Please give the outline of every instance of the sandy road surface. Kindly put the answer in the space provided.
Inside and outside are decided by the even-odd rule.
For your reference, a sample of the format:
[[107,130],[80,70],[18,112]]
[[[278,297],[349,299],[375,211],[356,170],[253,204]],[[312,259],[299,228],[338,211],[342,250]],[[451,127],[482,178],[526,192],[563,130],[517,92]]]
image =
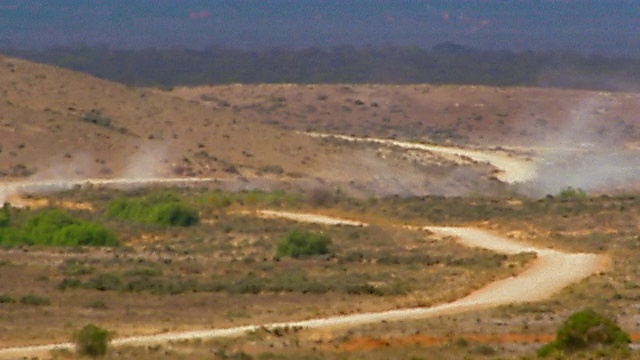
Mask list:
[[495,175],[499,180],[508,183],[523,183],[534,179],[536,175],[536,166],[534,161],[509,154],[503,151],[491,150],[474,150],[457,147],[442,146],[401,141],[388,139],[372,138],[362,138],[350,136],[318,133],[302,133],[310,136],[324,138],[329,137],[352,142],[365,142],[397,147],[407,149],[419,150],[457,158],[460,162],[464,157],[478,162],[487,163],[495,167],[499,172]]
[[[487,308],[508,304],[534,301],[548,297],[566,286],[583,279],[600,270],[604,258],[594,254],[570,254],[548,249],[542,249],[503,238],[480,229],[449,227],[424,227],[424,229],[443,237],[453,237],[463,244],[468,246],[485,248],[499,253],[512,254],[523,252],[536,252],[537,258],[529,268],[519,275],[494,282],[463,298],[452,302],[425,308],[411,308],[372,313],[365,313],[289,322],[249,325],[223,329],[179,332],[123,338],[114,340],[111,345],[138,345],[190,339],[205,339],[240,336],[263,327],[271,329],[281,327],[294,327],[311,328],[351,326],[388,321],[424,318]],[[68,349],[74,346],[70,343],[0,349],[0,358],[13,358],[43,354],[54,349]],[[268,216],[279,216],[296,221],[313,221],[333,225],[337,224],[356,226],[362,226],[361,222],[308,214],[298,214],[287,212],[267,211]]]
[[328,216],[306,213],[300,213],[280,211],[264,210],[257,211],[258,216],[269,218],[282,218],[300,222],[315,223],[337,226],[343,225],[350,226],[358,226],[362,227],[369,225],[359,221],[344,219]]

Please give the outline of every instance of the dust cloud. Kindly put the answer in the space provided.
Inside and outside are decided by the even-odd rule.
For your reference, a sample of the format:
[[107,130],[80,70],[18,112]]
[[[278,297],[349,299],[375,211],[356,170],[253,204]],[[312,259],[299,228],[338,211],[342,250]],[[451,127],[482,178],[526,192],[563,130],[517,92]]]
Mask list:
[[163,170],[168,162],[165,156],[170,153],[170,147],[166,144],[162,143],[146,143],[141,146],[138,146],[137,152],[132,155],[122,175],[123,178],[135,180],[154,179],[163,175]]
[[[44,169],[37,172],[34,176],[22,181],[0,183],[0,205],[10,201],[12,197],[18,196],[44,194],[69,190],[89,183],[114,186],[138,186],[152,182],[163,182],[162,174],[168,162],[164,156],[169,153],[169,148],[166,144],[154,145],[145,144],[137,147],[137,151],[131,155],[124,170],[117,179],[104,179],[92,177],[99,172],[96,163],[90,155],[82,153],[71,155],[71,161],[53,164]],[[177,179],[177,181],[188,181],[188,179]]]
[[624,142],[636,129],[622,120],[605,120],[609,102],[606,96],[596,98],[592,97],[579,102],[572,112],[569,120],[539,145],[539,158],[536,178],[524,186],[524,192],[531,195],[542,196],[549,194],[556,194],[569,187],[591,192],[600,192],[623,191],[640,182],[640,152],[625,147]]

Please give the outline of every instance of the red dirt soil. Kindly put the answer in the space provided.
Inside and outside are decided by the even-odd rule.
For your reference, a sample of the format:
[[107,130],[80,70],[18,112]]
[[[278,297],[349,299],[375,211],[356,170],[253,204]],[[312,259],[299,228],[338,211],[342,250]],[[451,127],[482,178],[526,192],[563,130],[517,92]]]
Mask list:
[[[539,343],[547,343],[553,341],[556,335],[552,334],[535,334],[513,333],[506,333],[504,334],[460,334],[453,337],[449,334],[429,334],[412,335],[401,337],[375,338],[367,337],[357,337],[349,339],[338,346],[338,349],[342,351],[351,351],[372,350],[384,347],[396,347],[417,344],[428,346],[433,346],[442,345],[450,342],[455,339],[463,338],[471,342],[485,344],[516,344]],[[631,333],[630,336],[633,342],[640,342],[640,333]]]

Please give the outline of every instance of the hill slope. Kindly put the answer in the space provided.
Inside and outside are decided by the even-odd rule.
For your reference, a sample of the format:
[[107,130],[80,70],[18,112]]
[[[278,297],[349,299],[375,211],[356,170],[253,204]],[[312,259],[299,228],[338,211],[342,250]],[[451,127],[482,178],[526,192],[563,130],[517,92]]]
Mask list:
[[[383,145],[379,142],[349,141],[304,135],[305,131],[398,139],[479,148],[511,146],[527,146],[507,151],[547,157],[549,148],[571,148],[573,152],[539,171],[554,179],[542,179],[544,191],[554,192],[566,185],[584,186],[582,182],[557,182],[558,168],[567,170],[567,165],[594,164],[599,167],[606,162],[612,174],[632,174],[624,183],[637,183],[636,154],[622,154],[608,149],[622,145],[632,148],[640,137],[636,110],[640,104],[640,94],[545,89],[415,85],[233,85],[193,88],[177,88],[172,91],[134,88],[54,67],[3,57],[0,61],[0,91],[5,99],[0,104],[0,175],[6,180],[28,177],[47,180],[97,177],[114,178],[189,177],[230,179],[231,188],[253,188],[294,187],[299,190],[346,191],[356,195],[462,195],[476,193],[505,193],[506,185],[495,180],[495,168],[477,161],[452,159],[437,152]],[[598,149],[595,157],[574,161],[575,150]],[[571,171],[581,180],[598,172],[587,168]],[[584,184],[587,189],[603,184]]]
[[2,136],[0,158],[0,170],[4,176],[23,176],[35,172],[41,176],[148,176],[160,174],[211,176],[221,176],[248,168],[255,169],[269,165],[280,165],[290,172],[300,172],[309,165],[301,165],[302,159],[313,159],[319,151],[317,142],[307,137],[246,121],[229,110],[215,113],[200,104],[106,81],[66,70],[9,58],[0,58],[0,90],[4,100],[0,105],[0,132]]

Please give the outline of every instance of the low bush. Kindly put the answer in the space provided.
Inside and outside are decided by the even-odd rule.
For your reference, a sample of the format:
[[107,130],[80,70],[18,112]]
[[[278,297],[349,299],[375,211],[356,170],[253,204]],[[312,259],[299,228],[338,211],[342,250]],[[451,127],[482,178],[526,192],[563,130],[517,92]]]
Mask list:
[[110,334],[108,331],[93,324],[88,324],[75,334],[74,338],[77,351],[80,355],[94,357],[99,357],[104,356],[107,352],[110,339]]
[[31,295],[26,295],[20,298],[20,302],[21,304],[37,306],[41,306],[50,305],[51,302],[49,298],[43,297],[37,295],[33,295],[29,294]]
[[572,314],[562,325],[558,330],[555,340],[539,349],[537,353],[539,357],[545,357],[557,352],[574,352],[596,346],[627,347],[630,342],[629,335],[625,332],[612,320],[601,315],[590,309],[586,309]]
[[558,193],[558,197],[564,199],[583,199],[587,198],[587,193],[583,190],[579,188],[574,188],[569,186],[569,187],[564,188]]
[[107,230],[102,225],[95,223],[81,223],[67,226],[55,232],[52,241],[52,245],[71,246],[117,246],[118,242],[114,234]]
[[118,242],[114,234],[106,229],[101,224],[95,223],[87,222],[74,218],[64,211],[58,210],[48,210],[36,214],[25,221],[21,228],[5,227],[0,227],[0,244],[12,246],[37,244],[38,245],[75,246],[117,246]]
[[326,235],[318,233],[307,231],[293,230],[288,233],[279,243],[277,247],[276,254],[277,258],[288,256],[295,258],[329,254],[329,246],[331,243],[331,239]]
[[71,288],[79,288],[82,284],[82,283],[79,279],[71,278],[65,278],[55,287],[60,290],[65,290]]
[[197,224],[199,220],[198,212],[182,203],[176,196],[170,195],[154,196],[141,199],[132,200],[121,198],[110,202],[107,207],[104,215],[109,218],[114,218],[149,224],[156,224],[170,226],[180,226],[184,227]]
[[54,234],[58,231],[63,229],[68,226],[80,224],[80,221],[72,217],[67,213],[61,210],[48,210],[34,215],[25,222],[22,227],[22,231],[36,244],[45,245],[52,245]]
[[8,295],[0,295],[0,304],[11,304],[16,302],[16,300],[12,297]]

